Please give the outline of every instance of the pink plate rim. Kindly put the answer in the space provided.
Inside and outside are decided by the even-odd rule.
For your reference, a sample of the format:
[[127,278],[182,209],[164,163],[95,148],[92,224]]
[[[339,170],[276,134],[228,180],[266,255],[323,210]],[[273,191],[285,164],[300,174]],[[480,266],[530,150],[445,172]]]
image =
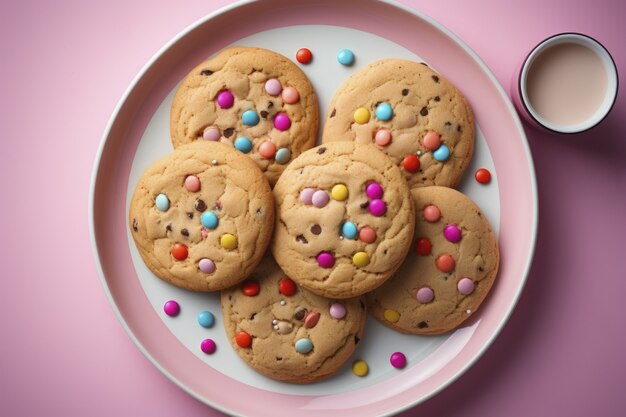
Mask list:
[[[463,374],[484,352],[497,336],[513,310],[525,284],[535,247],[537,224],[537,192],[533,162],[523,129],[514,108],[493,74],[471,49],[439,23],[409,7],[389,1],[365,0],[298,2],[287,0],[241,1],[218,10],[190,26],[164,46],[140,71],[120,100],[104,132],[94,164],[89,197],[89,224],[93,251],[102,285],[121,324],[142,353],[167,377],[195,398],[221,411],[235,415],[271,416],[298,413],[299,417],[315,416],[334,411],[346,416],[390,415],[409,408],[435,395]],[[341,26],[362,30],[384,37],[422,56],[462,90],[472,106],[493,158],[500,192],[500,242],[502,261],[498,281],[478,316],[480,323],[461,352],[440,369],[420,382],[410,368],[397,376],[365,388],[345,393],[320,396],[290,395],[270,392],[246,385],[220,373],[204,363],[184,347],[167,328],[155,312],[136,277],[127,240],[126,197],[130,169],[139,141],[148,122],[159,104],[191,67],[214,52],[242,37],[273,28],[307,24],[321,24]],[[376,16],[376,25],[372,25],[372,16]]]

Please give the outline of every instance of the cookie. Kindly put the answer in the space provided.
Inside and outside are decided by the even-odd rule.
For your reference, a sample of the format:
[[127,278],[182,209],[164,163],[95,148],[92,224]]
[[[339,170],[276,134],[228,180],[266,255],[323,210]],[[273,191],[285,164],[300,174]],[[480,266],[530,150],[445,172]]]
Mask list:
[[488,222],[477,205],[463,194],[450,188],[433,186],[415,189],[411,191],[414,200],[417,217],[414,248],[396,275],[379,288],[367,296],[368,306],[373,316],[386,325],[401,332],[419,334],[437,334],[447,332],[455,328],[477,311],[493,284],[499,267],[499,252],[496,238]]
[[357,145],[352,142],[336,142],[314,148],[305,152],[292,162],[278,181],[274,189],[278,220],[276,224],[271,249],[278,263],[286,273],[304,287],[320,295],[335,298],[349,298],[363,294],[376,288],[389,278],[401,264],[410,247],[415,219],[409,188],[401,172],[390,159],[372,145]]
[[465,98],[451,83],[424,64],[400,59],[387,59],[375,62],[355,73],[338,89],[328,109],[323,135],[323,143],[338,141],[354,141],[361,144],[372,143],[389,156],[401,169],[411,188],[434,185],[454,187],[458,184],[473,154],[475,131],[472,112]]
[[274,218],[274,203],[268,182],[254,162],[225,144],[202,141],[182,146],[147,169],[137,184],[130,206],[129,218],[132,235],[141,256],[150,270],[160,278],[179,287],[196,291],[216,291],[236,284],[248,276],[261,260],[272,234]]
[[303,151],[312,147],[316,143],[319,121],[319,114],[317,97],[309,80],[296,64],[280,54],[264,49],[248,47],[232,47],[223,50],[212,58],[196,66],[183,80],[174,97],[170,117],[170,130],[172,142],[175,147],[201,139],[221,142],[234,147],[254,160],[268,178],[270,185],[274,184],[289,162]]
[[221,300],[225,329],[232,346],[239,356],[255,370],[274,379],[296,383],[306,383],[316,381],[332,374],[352,355],[362,336],[366,313],[364,300],[360,299],[336,301],[316,295],[300,287],[282,272],[269,253],[250,278],[238,286],[222,291]]

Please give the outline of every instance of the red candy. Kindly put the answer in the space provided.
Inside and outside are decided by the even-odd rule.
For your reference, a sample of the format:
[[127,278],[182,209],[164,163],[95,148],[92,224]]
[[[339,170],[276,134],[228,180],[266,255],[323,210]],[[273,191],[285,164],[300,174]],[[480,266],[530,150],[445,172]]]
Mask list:
[[415,252],[420,255],[425,256],[430,254],[432,250],[432,244],[429,240],[428,238],[420,238],[417,242],[415,246]]
[[297,291],[297,286],[295,282],[291,279],[287,277],[284,277],[279,283],[279,289],[280,293],[286,296],[290,296],[294,295]]
[[307,64],[311,61],[313,56],[311,51],[306,48],[302,48],[297,51],[296,56],[297,61],[303,64]]
[[488,170],[484,168],[479,168],[475,173],[475,178],[478,182],[482,184],[486,184],[490,182],[491,178],[491,174]]
[[448,273],[453,271],[455,267],[455,262],[451,255],[447,254],[443,254],[438,257],[437,258],[435,262],[438,269],[444,273]]
[[258,281],[254,280],[247,280],[243,282],[242,287],[242,291],[244,295],[252,297],[258,295],[260,291],[260,285]]
[[359,239],[364,242],[370,244],[368,243],[373,243],[376,239],[376,234],[375,230],[368,226],[365,226],[360,229],[359,234]]
[[264,142],[260,144],[258,150],[260,155],[265,159],[273,159],[276,153],[276,147],[274,143],[270,141],[264,141]]
[[402,163],[403,166],[405,170],[411,173],[414,173],[418,171],[420,167],[420,161],[418,157],[412,154],[410,154],[405,157]]
[[188,250],[187,246],[181,243],[175,243],[172,248],[171,253],[174,258],[180,261],[184,260],[187,258],[188,254]]
[[252,338],[248,333],[244,331],[239,331],[235,336],[235,341],[238,346],[242,348],[248,348],[251,346],[252,342]]
[[305,318],[304,321],[304,326],[307,328],[312,328],[316,326],[320,318],[320,313],[316,312],[309,312]]

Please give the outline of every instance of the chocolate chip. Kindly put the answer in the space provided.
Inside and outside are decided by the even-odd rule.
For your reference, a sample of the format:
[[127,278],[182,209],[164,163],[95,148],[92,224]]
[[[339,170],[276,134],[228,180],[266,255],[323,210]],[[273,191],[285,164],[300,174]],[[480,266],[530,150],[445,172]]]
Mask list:
[[136,220],[137,219],[133,219],[133,229],[135,232],[138,231],[138,224]]
[[250,317],[249,316],[249,320],[254,320],[254,319],[256,315],[256,313],[252,313]]
[[409,90],[407,89],[403,89],[401,93],[402,93],[403,96],[407,96],[409,92]]
[[186,228],[182,228],[184,229],[181,229],[181,235],[188,237],[189,236],[189,232]]
[[276,360],[280,362],[281,360],[282,362],[283,358],[278,356],[276,356]]
[[318,224],[316,224],[312,226],[310,230],[312,231],[310,232],[316,235],[319,235],[321,232],[321,226]]
[[428,324],[424,321],[420,321],[422,322],[418,323],[417,327],[421,329],[429,327],[428,326]]
[[268,102],[267,108],[269,109],[273,107],[274,105],[274,103],[270,101],[271,102]]
[[444,125],[446,128],[450,128],[451,127],[451,123],[448,121],[447,120],[444,124]]
[[428,114],[428,109],[425,107],[423,107],[420,111],[420,115],[423,116],[427,116]]
[[358,336],[354,336],[354,341],[355,345],[359,343],[360,339]]
[[231,137],[233,134],[235,129],[233,128],[226,128],[223,132],[224,136],[227,138]]
[[200,74],[202,75],[209,76],[213,74],[213,71],[212,71],[208,69],[203,69]]
[[172,223],[169,223],[166,227],[166,231],[172,231]]
[[308,244],[308,240],[302,235],[298,235],[296,238],[296,241],[298,241],[304,244]]
[[264,111],[260,111],[260,114],[262,118],[266,119],[269,114],[267,111],[263,110]]
[[439,83],[439,77],[435,75],[432,75],[431,78],[437,83]]
[[384,251],[384,255],[386,255],[388,251],[386,248]]
[[325,147],[320,147],[317,151],[318,154],[322,154],[326,152],[325,151],[328,149]]
[[361,208],[363,209],[367,209],[369,205],[369,201],[367,201],[361,204],[360,205]]
[[336,113],[336,109],[334,107],[330,115],[330,119],[331,118],[335,117]]
[[462,129],[460,125],[457,126],[457,131],[460,132],[462,132]]
[[[422,181],[426,181],[427,179],[427,177],[422,177]],[[420,170],[421,172],[421,169]]]
[[437,102],[441,101],[440,100],[440,98],[441,97],[438,96],[434,97],[434,101]]
[[193,212],[187,212],[186,214],[189,219],[193,219]]
[[481,272],[485,271],[484,270],[484,268],[482,267],[478,267],[478,270]]
[[197,200],[196,200],[194,205],[196,210],[203,212],[207,209],[207,205],[206,204],[203,200],[199,199]]
[[307,313],[307,310],[303,308],[298,310],[297,310],[294,315],[294,318],[297,320],[302,321],[305,317]]
[[258,208],[256,212],[257,216],[263,216],[264,212],[263,208]]

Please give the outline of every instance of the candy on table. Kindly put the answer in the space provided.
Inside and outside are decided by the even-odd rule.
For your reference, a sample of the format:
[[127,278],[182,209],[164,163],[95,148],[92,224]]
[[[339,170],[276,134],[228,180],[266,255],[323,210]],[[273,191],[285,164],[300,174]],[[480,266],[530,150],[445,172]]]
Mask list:
[[199,313],[197,319],[199,325],[205,328],[210,328],[214,325],[215,321],[214,315],[210,312],[205,310]]
[[337,54],[337,61],[341,64],[345,66],[349,66],[353,64],[355,59],[354,53],[351,50],[347,49],[341,49]]
[[393,367],[399,369],[405,368],[407,361],[406,357],[403,353],[399,352],[394,352],[390,357],[390,362]]
[[206,354],[213,354],[216,350],[216,346],[217,348],[215,341],[212,339],[204,339],[201,343],[200,347],[202,351]]
[[367,363],[362,360],[358,360],[353,363],[352,370],[355,375],[361,377],[365,376],[369,372],[369,368]]
[[491,174],[488,170],[484,168],[479,168],[475,173],[475,177],[476,181],[482,184],[486,184],[490,182],[491,180]]
[[310,63],[313,57],[312,53],[309,49],[305,48],[300,48],[296,53],[296,58],[299,63],[306,64]]
[[180,307],[179,303],[174,300],[168,300],[164,305],[163,309],[165,313],[169,316],[173,317],[178,315],[180,312]]

